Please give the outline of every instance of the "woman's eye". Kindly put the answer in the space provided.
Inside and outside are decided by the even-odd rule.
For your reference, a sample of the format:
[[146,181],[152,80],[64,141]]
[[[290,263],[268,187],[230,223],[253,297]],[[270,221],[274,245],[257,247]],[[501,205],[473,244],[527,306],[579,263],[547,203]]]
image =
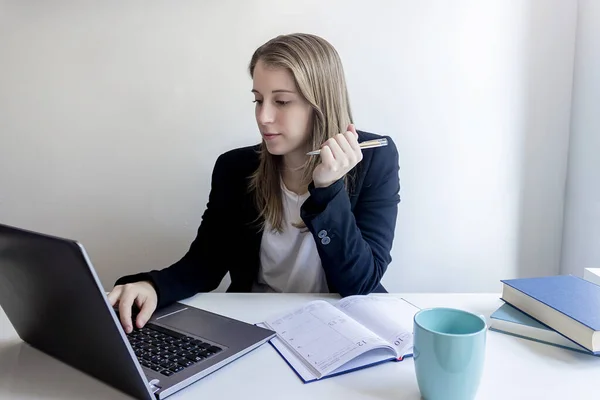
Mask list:
[[255,99],[253,102],[253,103],[262,104],[262,100]]
[[291,102],[289,101],[278,101],[276,102],[280,105],[284,105],[283,106],[288,104],[289,103]]

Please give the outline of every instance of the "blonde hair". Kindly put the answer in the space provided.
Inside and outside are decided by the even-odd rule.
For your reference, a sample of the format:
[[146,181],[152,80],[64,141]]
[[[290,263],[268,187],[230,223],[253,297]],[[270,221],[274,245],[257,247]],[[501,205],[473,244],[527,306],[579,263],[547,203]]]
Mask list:
[[[298,33],[278,36],[265,43],[254,52],[249,65],[249,72],[252,77],[254,69],[259,60],[269,67],[284,68],[290,71],[294,79],[298,92],[313,108],[312,122],[312,130],[308,140],[311,148],[320,148],[325,141],[339,133],[345,132],[352,120],[352,116],[342,63],[336,50],[329,42],[315,35],[309,34]],[[281,180],[282,156],[273,155],[268,152],[263,142],[260,147],[260,162],[258,168],[251,177],[250,190],[254,191],[255,199],[259,212],[259,217],[270,224],[274,230],[281,232],[283,228],[283,212]],[[307,185],[311,182],[313,172],[319,161],[319,157],[307,158],[303,175],[303,183]]]

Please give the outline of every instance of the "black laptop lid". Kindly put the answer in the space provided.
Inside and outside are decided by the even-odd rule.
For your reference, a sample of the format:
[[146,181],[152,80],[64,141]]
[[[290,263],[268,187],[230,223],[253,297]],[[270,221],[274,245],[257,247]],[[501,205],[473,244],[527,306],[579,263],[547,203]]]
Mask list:
[[32,346],[137,398],[144,399],[153,399],[146,380],[114,312],[109,304],[102,286],[91,265],[83,248],[75,241],[50,236],[0,224],[0,304],[20,337]]

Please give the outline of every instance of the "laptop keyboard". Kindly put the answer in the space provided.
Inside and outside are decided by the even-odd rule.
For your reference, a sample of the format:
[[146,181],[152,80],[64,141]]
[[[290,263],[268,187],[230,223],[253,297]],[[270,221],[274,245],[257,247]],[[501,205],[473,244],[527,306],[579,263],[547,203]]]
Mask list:
[[151,323],[145,325],[142,329],[136,329],[127,336],[132,347],[140,363],[144,366],[160,373],[166,376],[170,376],[187,368],[203,361],[213,356],[222,350],[222,348],[159,326]]

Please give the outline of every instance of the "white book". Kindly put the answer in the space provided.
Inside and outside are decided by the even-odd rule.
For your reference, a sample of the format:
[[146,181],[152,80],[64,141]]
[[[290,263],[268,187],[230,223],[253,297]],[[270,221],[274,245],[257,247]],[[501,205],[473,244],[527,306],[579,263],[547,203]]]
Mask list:
[[305,383],[375,365],[387,361],[400,361],[412,355],[413,341],[413,318],[419,308],[401,298],[377,295],[359,295],[346,297],[336,302],[320,300],[310,302],[301,307],[273,317],[257,325],[273,330],[278,334],[269,342]]

